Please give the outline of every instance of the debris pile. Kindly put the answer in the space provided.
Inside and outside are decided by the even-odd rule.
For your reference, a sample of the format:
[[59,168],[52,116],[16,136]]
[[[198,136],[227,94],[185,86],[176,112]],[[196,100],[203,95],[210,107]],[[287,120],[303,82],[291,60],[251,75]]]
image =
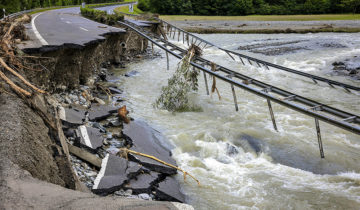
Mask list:
[[[173,176],[177,174],[177,168],[175,160],[171,156],[170,148],[163,147],[161,134],[150,127],[144,122],[131,119],[128,115],[128,111],[125,105],[122,104],[122,99],[118,103],[122,91],[115,87],[109,87],[96,85],[92,88],[83,86],[78,90],[74,90],[69,93],[56,94],[56,98],[60,101],[62,105],[59,109],[60,117],[63,123],[63,131],[70,143],[69,147],[73,168],[81,181],[95,193],[101,195],[115,195],[148,200],[160,200],[181,202],[185,201],[184,195],[181,193],[179,184]],[[169,166],[150,158],[139,155],[131,152],[152,156],[174,167]],[[109,102],[107,93],[111,99]],[[124,151],[133,151],[127,152],[124,156]],[[105,103],[98,103],[99,100]]]

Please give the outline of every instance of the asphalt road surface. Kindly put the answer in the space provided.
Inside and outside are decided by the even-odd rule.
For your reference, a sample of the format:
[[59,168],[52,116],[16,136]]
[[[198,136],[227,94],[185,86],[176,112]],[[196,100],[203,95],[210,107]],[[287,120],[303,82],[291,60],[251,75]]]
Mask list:
[[26,25],[26,32],[29,36],[30,40],[18,46],[23,49],[30,48],[40,48],[44,46],[59,46],[69,44],[83,46],[93,41],[105,39],[103,35],[110,33],[120,33],[125,32],[124,30],[92,21],[81,16],[79,7],[74,7],[72,8],[68,8],[56,10],[52,10],[41,13],[35,14],[32,17],[32,22]]

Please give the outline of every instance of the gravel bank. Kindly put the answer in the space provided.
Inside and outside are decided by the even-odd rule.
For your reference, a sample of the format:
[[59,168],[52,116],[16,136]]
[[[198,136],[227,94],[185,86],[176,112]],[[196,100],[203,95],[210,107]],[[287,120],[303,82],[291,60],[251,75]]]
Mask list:
[[319,32],[360,32],[360,21],[356,20],[348,20],[326,21],[237,21],[233,20],[223,21],[199,21],[187,20],[185,21],[171,21],[169,22],[181,28],[182,28],[191,32],[202,33],[296,33]]

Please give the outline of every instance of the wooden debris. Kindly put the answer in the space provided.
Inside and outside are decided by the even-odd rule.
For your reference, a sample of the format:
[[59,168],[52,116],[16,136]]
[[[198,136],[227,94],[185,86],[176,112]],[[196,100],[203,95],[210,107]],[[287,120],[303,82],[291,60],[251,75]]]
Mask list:
[[[221,96],[216,86],[216,78],[217,77],[213,76],[213,82],[212,86],[211,93],[214,93],[216,89],[217,95],[218,93],[219,100],[221,100]],[[215,72],[216,70],[217,72],[216,65],[215,63],[211,63],[211,70]]]
[[131,123],[130,122],[130,120],[127,116],[128,113],[129,115],[129,111],[126,109],[126,105],[125,105],[118,110],[118,114],[119,118],[127,124]]

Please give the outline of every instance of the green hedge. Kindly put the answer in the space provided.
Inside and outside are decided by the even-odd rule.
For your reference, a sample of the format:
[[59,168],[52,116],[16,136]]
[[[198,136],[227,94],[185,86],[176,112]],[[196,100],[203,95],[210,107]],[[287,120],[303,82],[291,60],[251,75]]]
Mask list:
[[109,25],[113,25],[116,24],[117,21],[120,21],[124,20],[124,15],[120,14],[121,13],[116,12],[113,14],[107,14],[107,12],[105,11],[97,10],[92,8],[86,7],[85,8],[81,8],[81,13],[83,16],[96,21],[102,23]]

